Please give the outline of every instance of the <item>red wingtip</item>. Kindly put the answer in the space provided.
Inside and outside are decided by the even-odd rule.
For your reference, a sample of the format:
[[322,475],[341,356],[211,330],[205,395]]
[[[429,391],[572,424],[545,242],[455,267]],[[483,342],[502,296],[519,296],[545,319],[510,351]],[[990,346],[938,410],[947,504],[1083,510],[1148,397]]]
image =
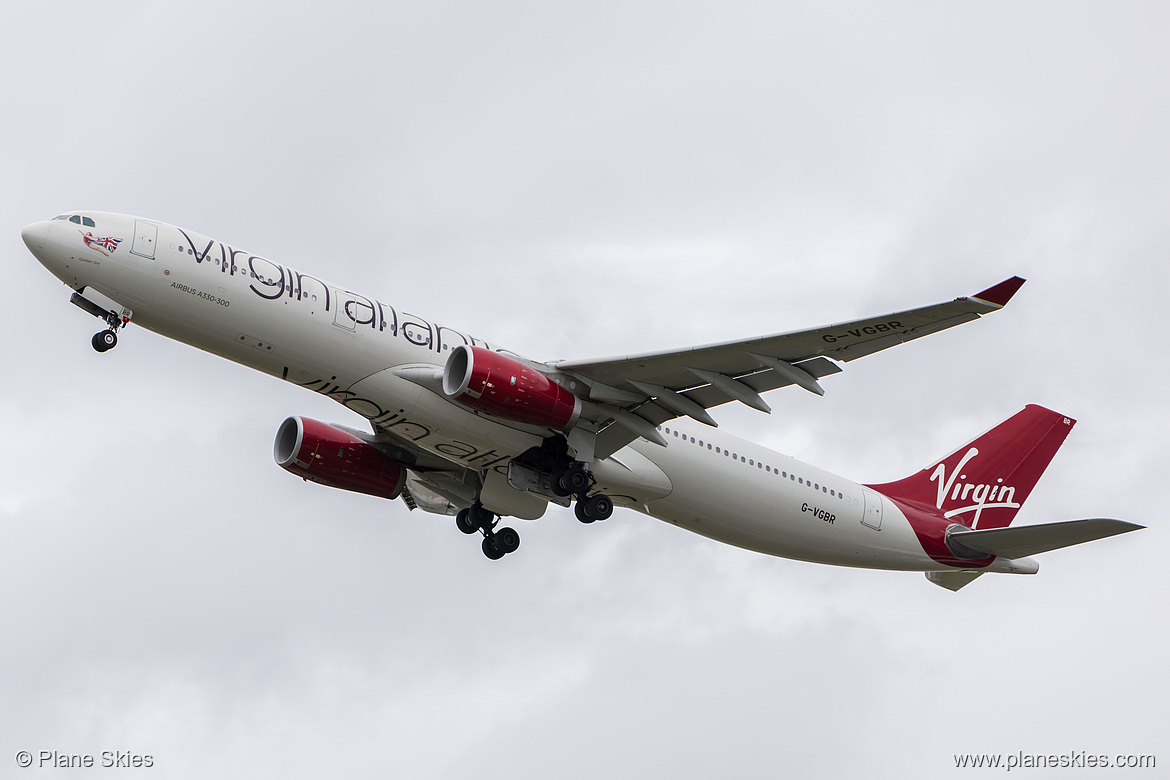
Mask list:
[[1005,306],[1024,283],[1025,279],[1015,276],[974,295],[973,297],[1000,306]]

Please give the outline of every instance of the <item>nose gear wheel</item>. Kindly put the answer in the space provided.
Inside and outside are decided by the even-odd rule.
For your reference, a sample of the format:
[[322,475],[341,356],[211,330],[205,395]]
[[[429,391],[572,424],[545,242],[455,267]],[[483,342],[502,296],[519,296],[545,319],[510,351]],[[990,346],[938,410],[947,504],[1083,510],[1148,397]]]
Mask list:
[[104,353],[117,345],[118,338],[116,332],[110,328],[94,335],[91,340],[91,344],[96,351]]
[[109,328],[94,335],[91,340],[92,347],[98,352],[103,353],[115,347],[118,341],[117,329],[124,326],[123,320],[111,312],[104,316]]

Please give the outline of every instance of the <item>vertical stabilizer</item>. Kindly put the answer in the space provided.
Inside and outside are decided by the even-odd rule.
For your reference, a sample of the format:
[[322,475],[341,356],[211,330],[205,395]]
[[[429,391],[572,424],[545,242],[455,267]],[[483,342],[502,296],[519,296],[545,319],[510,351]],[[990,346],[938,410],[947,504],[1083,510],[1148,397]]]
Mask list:
[[1076,420],[1037,405],[1029,405],[1020,412],[931,466],[903,480],[869,487],[891,498],[928,512],[940,514],[947,520],[977,529],[1001,528],[1009,525],[1074,425]]

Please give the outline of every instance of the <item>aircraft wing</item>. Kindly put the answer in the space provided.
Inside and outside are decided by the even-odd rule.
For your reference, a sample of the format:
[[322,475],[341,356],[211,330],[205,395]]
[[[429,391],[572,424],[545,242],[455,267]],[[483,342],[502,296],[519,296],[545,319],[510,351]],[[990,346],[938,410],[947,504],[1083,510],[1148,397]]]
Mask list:
[[613,408],[612,424],[599,435],[597,456],[604,457],[640,435],[654,441],[656,425],[684,414],[712,426],[717,424],[706,410],[736,399],[764,412],[771,411],[759,393],[793,384],[823,395],[818,379],[842,371],[838,365],[978,318],[1004,307],[1025,281],[1014,276],[975,295],[925,307],[807,330],[668,351],[586,360],[561,361],[552,365],[555,370],[580,379],[590,385],[590,399],[606,409]]

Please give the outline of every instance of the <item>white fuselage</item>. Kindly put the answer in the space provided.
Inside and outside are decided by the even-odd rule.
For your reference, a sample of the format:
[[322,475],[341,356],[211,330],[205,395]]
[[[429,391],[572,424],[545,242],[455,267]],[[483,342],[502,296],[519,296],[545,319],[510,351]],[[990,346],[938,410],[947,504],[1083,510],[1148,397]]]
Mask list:
[[[135,324],[333,398],[390,433],[444,459],[478,471],[502,470],[513,457],[539,444],[549,431],[497,421],[448,400],[437,387],[433,390],[395,374],[396,368],[442,367],[451,349],[462,344],[490,346],[481,340],[342,287],[173,225],[116,214],[84,211],[98,221],[92,228],[57,219],[25,228],[25,241],[43,265],[73,289],[94,289],[130,310]],[[899,507],[869,488],[682,417],[658,427],[668,444],[666,448],[640,438],[594,467],[598,482],[618,503],[719,541],[772,555],[830,564],[904,570],[951,570],[928,557]],[[79,239],[87,233],[128,237],[112,252]]]

